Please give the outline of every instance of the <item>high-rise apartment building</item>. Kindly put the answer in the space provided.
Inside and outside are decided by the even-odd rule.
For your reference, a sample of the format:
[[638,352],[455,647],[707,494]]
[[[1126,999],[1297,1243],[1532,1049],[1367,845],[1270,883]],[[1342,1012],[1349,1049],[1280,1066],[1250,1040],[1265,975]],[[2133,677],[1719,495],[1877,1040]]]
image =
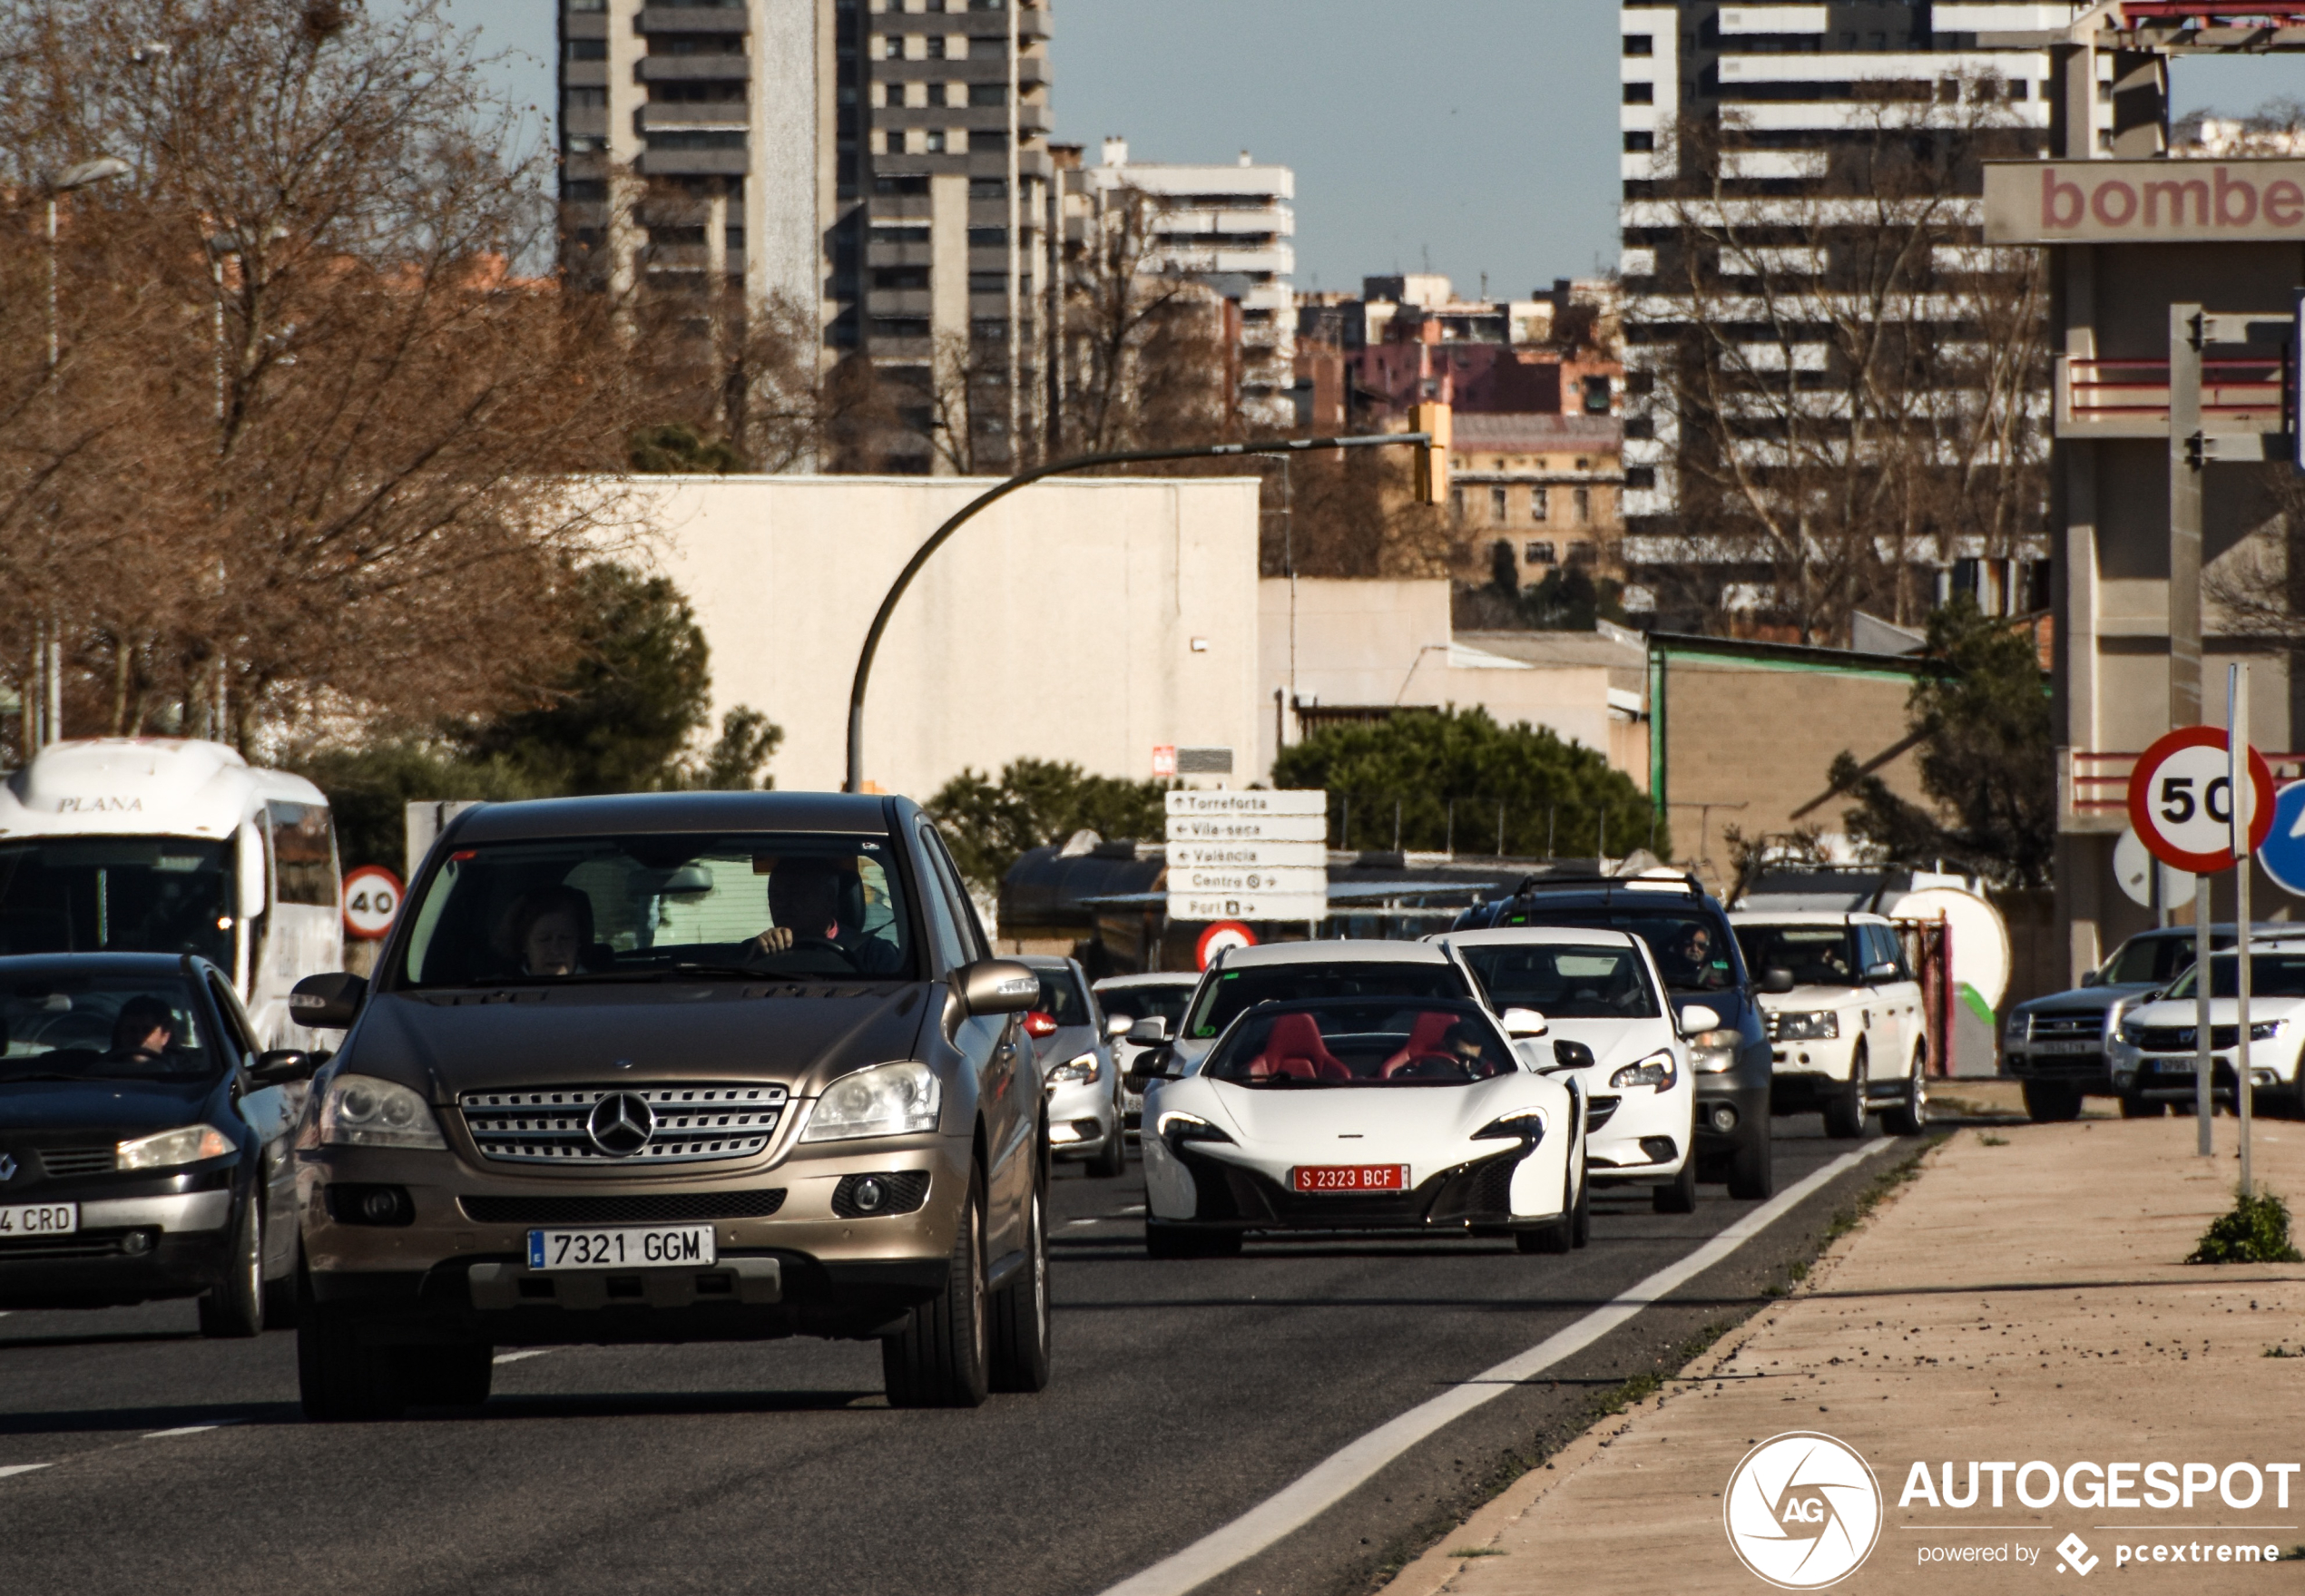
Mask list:
[[[1785,440],[1786,430],[1847,425],[1849,345],[1864,339],[1853,299],[1884,282],[1883,253],[1862,235],[1887,213],[1874,185],[1898,159],[1912,172],[1938,161],[1942,187],[1916,196],[1932,229],[1914,267],[1882,298],[1908,349],[1958,352],[1980,339],[1974,307],[1987,275],[2011,267],[1982,251],[1979,155],[2025,156],[2040,149],[2058,112],[2047,30],[2064,27],[2080,7],[2065,0],[1847,0],[1828,4],[1736,4],[1715,0],[1623,0],[1621,14],[1622,254],[1629,389],[1624,507],[1638,598],[1643,556],[1660,570],[1721,562],[1720,603],[1767,612],[1783,571],[1768,572],[1731,543],[1690,537],[1699,477],[1717,484],[1727,472],[1693,470],[1689,450],[1742,450],[1756,477],[1779,471],[1803,447],[1820,459],[1830,446]],[[1892,558],[1948,568],[1957,561],[2027,553],[1942,532],[1926,558],[1906,544]],[[1692,385],[1673,366],[1709,359],[1719,406],[1702,420],[1682,413]],[[1893,423],[1941,421],[1948,406],[1915,401]],[[2035,395],[2021,402],[2046,414],[2045,356]],[[2098,112],[2108,132],[2115,123],[2110,92]],[[1984,460],[1983,469],[2006,473],[2017,462]],[[2038,510],[2024,522],[2028,537],[2040,533]],[[1967,375],[1930,378],[1967,388]]]
[[1043,0],[691,0],[669,6],[636,0],[561,0],[563,195],[584,269],[593,279],[680,294],[741,292],[749,306],[781,297],[819,327],[826,359],[862,353],[894,387],[910,435],[897,444],[897,468],[931,469],[930,390],[965,363],[987,453],[1002,461],[1027,387],[1018,370],[1034,343],[1035,269],[1052,169],[1047,152],[1049,10]]

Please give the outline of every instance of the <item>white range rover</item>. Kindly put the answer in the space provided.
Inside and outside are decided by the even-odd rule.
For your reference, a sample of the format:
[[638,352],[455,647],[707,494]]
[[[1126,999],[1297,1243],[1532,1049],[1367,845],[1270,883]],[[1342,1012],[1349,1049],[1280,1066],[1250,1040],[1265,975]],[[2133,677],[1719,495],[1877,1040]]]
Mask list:
[[1886,1131],[1899,1135],[1919,1134],[1925,1116],[1929,1041],[1924,997],[1893,925],[1878,914],[1831,912],[1732,911],[1729,916],[1748,968],[1754,973],[1772,1047],[1772,1112],[1821,1111],[1829,1136],[1861,1137],[1868,1114],[1878,1111]]

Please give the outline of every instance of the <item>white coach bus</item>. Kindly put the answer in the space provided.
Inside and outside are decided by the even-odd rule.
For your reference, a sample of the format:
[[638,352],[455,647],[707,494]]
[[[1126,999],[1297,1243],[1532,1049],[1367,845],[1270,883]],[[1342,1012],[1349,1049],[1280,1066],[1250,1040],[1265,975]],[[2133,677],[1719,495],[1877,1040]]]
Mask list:
[[234,749],[205,741],[162,739],[103,739],[54,744],[0,784],[0,953],[155,952],[199,954],[230,974],[262,1048],[320,1044],[320,1039],[289,1022],[288,994],[299,978],[344,967],[340,876],[328,799],[313,783],[285,772],[250,768]]

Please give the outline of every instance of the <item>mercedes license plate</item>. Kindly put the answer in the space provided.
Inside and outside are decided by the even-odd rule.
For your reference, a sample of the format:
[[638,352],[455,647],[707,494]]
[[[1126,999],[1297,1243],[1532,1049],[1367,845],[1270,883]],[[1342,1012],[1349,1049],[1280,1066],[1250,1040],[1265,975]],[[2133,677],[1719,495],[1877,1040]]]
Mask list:
[[1404,1191],[1408,1186],[1408,1166],[1399,1165],[1379,1165],[1376,1166],[1300,1166],[1292,1169],[1292,1187],[1297,1193],[1343,1194],[1379,1191]]
[[2058,1056],[2075,1056],[2094,1053],[2100,1050],[2100,1043],[2094,1041],[2082,1040],[2056,1040],[2053,1041],[2036,1041],[2030,1043],[2030,1050],[2037,1055]]
[[716,1262],[714,1227],[706,1224],[669,1227],[533,1229],[527,1232],[528,1268],[538,1271],[633,1268],[710,1266]]
[[0,1239],[12,1239],[34,1237],[74,1234],[79,1229],[79,1211],[77,1203],[66,1202],[0,1207]]

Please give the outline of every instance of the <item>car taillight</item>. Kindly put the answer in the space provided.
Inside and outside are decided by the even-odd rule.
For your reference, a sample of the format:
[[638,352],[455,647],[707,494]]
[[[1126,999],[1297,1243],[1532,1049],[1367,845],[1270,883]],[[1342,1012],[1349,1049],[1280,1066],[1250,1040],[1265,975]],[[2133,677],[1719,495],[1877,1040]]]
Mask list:
[[1031,1011],[1025,1015],[1024,1027],[1027,1034],[1036,1039],[1047,1037],[1054,1034],[1059,1027],[1052,1015],[1041,1011]]

